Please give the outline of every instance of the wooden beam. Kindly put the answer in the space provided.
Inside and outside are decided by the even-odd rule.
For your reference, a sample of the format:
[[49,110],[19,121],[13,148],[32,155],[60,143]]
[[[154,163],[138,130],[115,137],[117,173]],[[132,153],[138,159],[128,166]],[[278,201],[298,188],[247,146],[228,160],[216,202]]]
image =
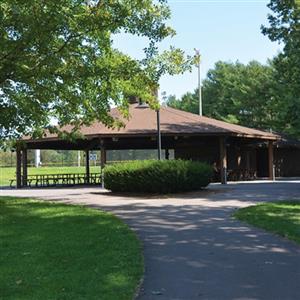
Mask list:
[[16,188],[21,188],[22,186],[22,178],[21,174],[22,168],[22,155],[20,147],[17,146],[16,153]]
[[226,143],[226,139],[225,137],[221,137],[220,140],[220,165],[221,183],[223,184],[227,184],[227,154]]
[[27,153],[27,149],[25,149],[27,148],[23,149],[22,154],[22,165],[23,171],[22,169],[23,173],[22,184],[23,186],[27,186],[27,182],[28,172],[27,168],[28,166]]
[[275,180],[274,163],[274,156],[273,145],[273,141],[269,141],[268,144],[268,159],[269,179],[271,180]]
[[90,181],[90,171],[89,156],[89,150],[85,150],[85,168],[86,178],[87,182],[85,183],[89,183]]

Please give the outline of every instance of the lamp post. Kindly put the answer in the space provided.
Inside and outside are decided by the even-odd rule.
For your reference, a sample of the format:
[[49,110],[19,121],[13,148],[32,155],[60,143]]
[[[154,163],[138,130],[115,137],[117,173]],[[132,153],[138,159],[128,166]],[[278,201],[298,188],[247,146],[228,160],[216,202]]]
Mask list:
[[196,53],[197,62],[198,68],[198,89],[199,105],[199,115],[202,116],[202,98],[201,81],[201,57],[200,50],[194,49]]
[[158,109],[156,110],[157,120],[157,138],[158,144],[157,143],[158,150],[157,148],[158,152],[158,160],[161,160],[161,139],[160,122],[160,109]]
[[78,150],[77,155],[77,166],[80,167],[81,165],[81,154],[80,150]]
[[36,149],[35,152],[35,167],[37,168],[39,167],[41,162],[40,149]]

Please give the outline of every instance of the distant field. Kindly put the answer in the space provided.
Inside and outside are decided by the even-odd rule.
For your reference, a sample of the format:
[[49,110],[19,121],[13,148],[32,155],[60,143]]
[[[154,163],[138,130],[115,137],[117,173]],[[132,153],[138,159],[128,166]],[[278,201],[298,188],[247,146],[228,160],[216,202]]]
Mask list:
[[[43,174],[54,174],[73,173],[84,173],[85,171],[85,167],[43,167],[37,168],[32,167],[28,168],[28,174],[30,175]],[[16,169],[14,168],[5,168],[1,167],[0,170],[0,186],[9,186],[10,180],[11,179],[15,178]],[[90,167],[90,171],[93,172],[100,172],[100,168],[101,167],[98,166],[94,167]]]

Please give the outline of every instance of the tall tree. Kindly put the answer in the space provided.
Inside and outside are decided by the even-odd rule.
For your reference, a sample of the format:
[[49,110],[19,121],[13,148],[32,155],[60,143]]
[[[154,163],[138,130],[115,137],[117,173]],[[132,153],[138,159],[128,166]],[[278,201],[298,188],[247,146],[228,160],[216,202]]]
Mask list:
[[[1,0],[0,5],[0,138],[17,137],[23,134],[41,135],[44,128],[48,126],[51,131],[55,130],[48,125],[54,117],[60,125],[73,124],[75,130],[82,124],[90,124],[95,118],[109,126],[117,125],[108,114],[111,102],[119,106],[125,115],[127,103],[124,95],[133,94],[151,100],[153,89],[157,86],[160,76],[166,73],[177,74],[190,68],[190,58],[186,58],[181,50],[172,48],[162,54],[158,53],[156,43],[175,33],[166,23],[171,14],[165,0],[49,0],[45,1],[27,0]],[[126,56],[112,46],[114,35],[122,32],[148,38],[150,44],[145,50],[145,58],[139,61]]]
[[284,131],[296,136],[300,137],[300,52],[300,2],[297,0],[271,0],[268,6],[272,12],[268,17],[269,22],[269,26],[262,26],[262,32],[266,35],[273,41],[283,43],[283,50],[274,61],[274,64],[276,72],[276,78],[279,89],[280,88],[279,92],[282,103],[280,107],[282,112],[280,120]]
[[[216,63],[214,68],[208,71],[207,77],[203,82],[203,112],[205,116],[212,117],[229,122],[243,125],[253,127],[269,129],[278,129],[278,98],[276,97],[275,84],[273,75],[274,73],[272,65],[263,65],[255,61],[253,61],[246,65],[238,62],[234,63],[224,62],[221,61]],[[188,92],[179,100],[173,96],[168,98],[167,104],[173,107],[196,113],[198,113],[198,88],[192,93]]]

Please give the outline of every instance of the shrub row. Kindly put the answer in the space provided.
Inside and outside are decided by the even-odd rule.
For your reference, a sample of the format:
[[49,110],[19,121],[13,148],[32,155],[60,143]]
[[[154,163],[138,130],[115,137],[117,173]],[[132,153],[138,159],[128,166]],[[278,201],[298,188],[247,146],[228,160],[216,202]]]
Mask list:
[[106,188],[114,192],[121,192],[170,193],[199,190],[206,187],[209,183],[213,175],[212,167],[204,163],[194,161],[176,160],[166,160],[162,161],[150,160],[146,160],[142,161],[136,161],[119,163],[111,165],[105,167],[104,176],[105,188]]

